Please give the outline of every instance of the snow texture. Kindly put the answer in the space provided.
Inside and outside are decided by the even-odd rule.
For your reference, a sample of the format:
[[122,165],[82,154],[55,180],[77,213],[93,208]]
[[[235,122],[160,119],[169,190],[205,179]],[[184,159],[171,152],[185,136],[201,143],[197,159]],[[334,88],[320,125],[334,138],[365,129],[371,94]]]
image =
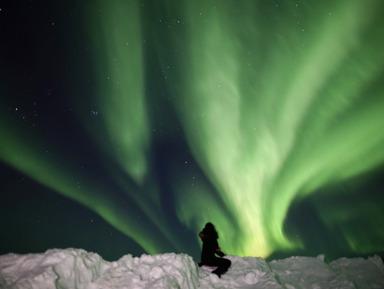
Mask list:
[[376,256],[365,259],[361,258],[348,259],[343,257],[328,264],[324,262],[324,256],[312,257],[291,257],[286,259],[267,262],[263,258],[229,256],[225,256],[232,261],[232,265],[227,273],[220,278],[210,272],[215,268],[204,266],[200,268],[189,255],[172,253],[157,255],[144,255],[137,257],[126,255],[114,262],[105,261],[97,254],[88,252],[81,249],[53,249],[40,254],[32,254],[20,255],[12,253],[0,256],[0,288],[9,289],[55,289],[147,289],[151,288],[162,289],[222,288],[243,289],[259,288],[272,289],[284,288],[289,289],[318,289],[322,288],[375,289],[384,288],[384,267],[382,259]]

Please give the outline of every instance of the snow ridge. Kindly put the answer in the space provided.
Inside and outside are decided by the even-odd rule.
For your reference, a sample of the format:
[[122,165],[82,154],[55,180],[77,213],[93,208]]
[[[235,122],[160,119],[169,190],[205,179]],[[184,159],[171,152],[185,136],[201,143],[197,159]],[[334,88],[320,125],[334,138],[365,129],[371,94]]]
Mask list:
[[267,262],[263,258],[229,256],[225,256],[232,261],[232,265],[228,272],[220,279],[215,275],[210,273],[213,268],[205,266],[199,268],[189,255],[172,253],[157,255],[144,255],[140,257],[124,256],[117,261],[109,262],[102,259],[98,254],[79,249],[52,249],[40,254],[30,254],[20,255],[12,253],[0,256],[0,288],[9,289],[19,289],[23,288],[38,289],[129,289],[148,289],[152,288],[161,289],[227,288],[236,289],[264,288],[269,289],[318,289],[322,288],[375,289],[384,288],[384,267],[382,259],[377,256],[366,258],[341,258],[328,264],[324,262],[324,256],[312,257],[291,257],[286,259]]

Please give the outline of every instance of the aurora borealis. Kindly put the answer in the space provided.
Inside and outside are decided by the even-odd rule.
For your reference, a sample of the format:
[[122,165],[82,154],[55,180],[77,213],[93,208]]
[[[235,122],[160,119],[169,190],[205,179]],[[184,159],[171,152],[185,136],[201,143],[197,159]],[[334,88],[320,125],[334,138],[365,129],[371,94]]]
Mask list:
[[[384,52],[383,21],[380,13],[384,5],[379,1],[106,1],[99,0],[76,3],[64,1],[60,4],[30,2],[1,8],[2,26],[7,27],[1,47],[1,71],[0,158],[3,177],[0,204],[2,225],[9,229],[0,252],[41,250],[45,246],[88,246],[102,254],[139,253],[185,252],[198,258],[199,250],[198,232],[207,221],[213,222],[219,230],[221,247],[229,254],[266,257],[276,254],[324,254],[332,256],[384,254],[384,185],[382,180],[384,159]],[[76,244],[76,233],[57,242],[51,235],[61,226],[81,235],[89,229],[89,236],[109,236],[108,240],[94,248],[90,238]],[[29,227],[45,235],[30,233],[28,245],[12,241],[25,235],[20,229],[27,218]],[[75,210],[58,225],[47,220],[60,218],[64,210]],[[32,211],[31,203],[41,207],[58,207],[48,213]],[[28,213],[38,217],[39,221],[28,218]]]

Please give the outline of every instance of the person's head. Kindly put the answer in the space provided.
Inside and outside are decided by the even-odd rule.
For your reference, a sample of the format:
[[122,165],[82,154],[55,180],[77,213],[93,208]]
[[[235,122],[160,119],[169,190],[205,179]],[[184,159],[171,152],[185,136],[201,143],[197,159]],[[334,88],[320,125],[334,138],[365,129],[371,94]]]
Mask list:
[[209,222],[207,222],[203,230],[204,235],[209,238],[218,239],[218,234],[213,224]]

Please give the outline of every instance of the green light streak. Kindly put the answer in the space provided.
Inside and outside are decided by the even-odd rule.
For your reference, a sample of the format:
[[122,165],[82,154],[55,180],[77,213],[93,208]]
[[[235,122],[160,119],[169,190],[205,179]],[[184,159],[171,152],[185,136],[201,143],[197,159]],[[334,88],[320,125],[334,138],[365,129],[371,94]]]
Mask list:
[[[163,238],[162,232],[157,229],[152,227],[153,232],[146,230],[142,230],[142,224],[137,221],[137,212],[132,205],[128,211],[122,204],[120,200],[101,183],[94,179],[82,177],[80,186],[77,181],[79,178],[74,172],[73,168],[76,167],[70,159],[61,157],[67,155],[59,151],[46,153],[41,149],[48,144],[37,142],[35,137],[27,132],[20,129],[16,130],[13,126],[7,125],[7,120],[0,118],[3,124],[0,128],[0,137],[8,142],[0,142],[0,159],[11,166],[52,190],[81,204],[97,213],[106,221],[118,230],[130,237],[143,247],[147,252],[151,253],[162,252],[163,244],[171,241]],[[150,221],[144,215],[141,220],[149,225]],[[132,186],[129,190],[134,194]],[[153,239],[153,235],[157,235],[157,239]],[[141,194],[136,191],[135,194]]]
[[139,4],[133,1],[96,1],[93,5],[94,12],[87,15],[94,15],[91,28],[94,44],[94,56],[98,83],[96,99],[100,108],[105,127],[103,131],[96,131],[95,135],[99,143],[103,145],[106,152],[111,153],[113,157],[129,175],[141,184],[147,172],[147,152],[150,140],[144,90],[144,73],[143,40],[141,34],[140,15]]
[[[276,249],[291,249],[300,245],[287,239],[283,231],[284,220],[290,205],[295,198],[309,194],[322,186],[361,174],[383,163],[384,152],[381,148],[384,143],[383,125],[384,97],[375,80],[382,71],[384,55],[380,52],[383,46],[363,42],[364,34],[375,28],[376,23],[368,23],[375,17],[375,3],[344,2],[322,7],[305,6],[299,10],[293,2],[280,9],[270,5],[270,17],[275,23],[263,22],[256,11],[263,8],[260,3],[236,3],[235,7],[217,2],[194,2],[185,8],[186,23],[192,23],[185,47],[176,36],[171,41],[180,47],[180,71],[184,72],[182,79],[184,87],[174,91],[185,96],[176,104],[191,147],[196,158],[216,187],[227,207],[231,209],[238,223],[238,231],[231,229],[221,209],[217,209],[215,213],[207,212],[197,216],[193,212],[201,211],[202,204],[195,202],[195,206],[191,205],[193,193],[181,195],[179,215],[187,224],[196,217],[202,224],[207,215],[217,223],[223,232],[223,246],[231,247],[237,254],[267,256]],[[312,9],[317,10],[316,15],[306,15],[314,19],[298,26],[298,22],[304,18],[296,15]],[[270,24],[268,31],[263,32],[264,27]],[[163,56],[162,63],[170,60]]]
[[[150,142],[149,120],[144,90],[144,68],[145,64],[144,47],[145,40],[142,36],[139,2],[122,0],[113,2],[98,1],[93,8],[94,19],[91,26],[96,72],[98,82],[96,98],[100,108],[100,115],[104,123],[103,131],[94,128],[92,123],[87,124],[89,130],[93,131],[95,138],[107,154],[111,154],[111,159],[120,164],[126,174],[122,176],[115,167],[111,166],[111,173],[115,178],[116,182],[139,207],[145,215],[156,227],[167,240],[171,244],[180,251],[183,247],[176,235],[166,224],[161,208],[157,186],[155,182],[149,186],[144,183],[150,176],[148,170],[150,163],[148,153]],[[147,245],[147,240],[140,240],[139,244],[149,252],[160,252],[158,243],[156,246]],[[150,233],[146,230],[134,227],[127,235],[132,237],[136,229],[140,230],[150,238],[158,238],[154,232]],[[133,179],[136,183],[136,187],[126,180]]]

